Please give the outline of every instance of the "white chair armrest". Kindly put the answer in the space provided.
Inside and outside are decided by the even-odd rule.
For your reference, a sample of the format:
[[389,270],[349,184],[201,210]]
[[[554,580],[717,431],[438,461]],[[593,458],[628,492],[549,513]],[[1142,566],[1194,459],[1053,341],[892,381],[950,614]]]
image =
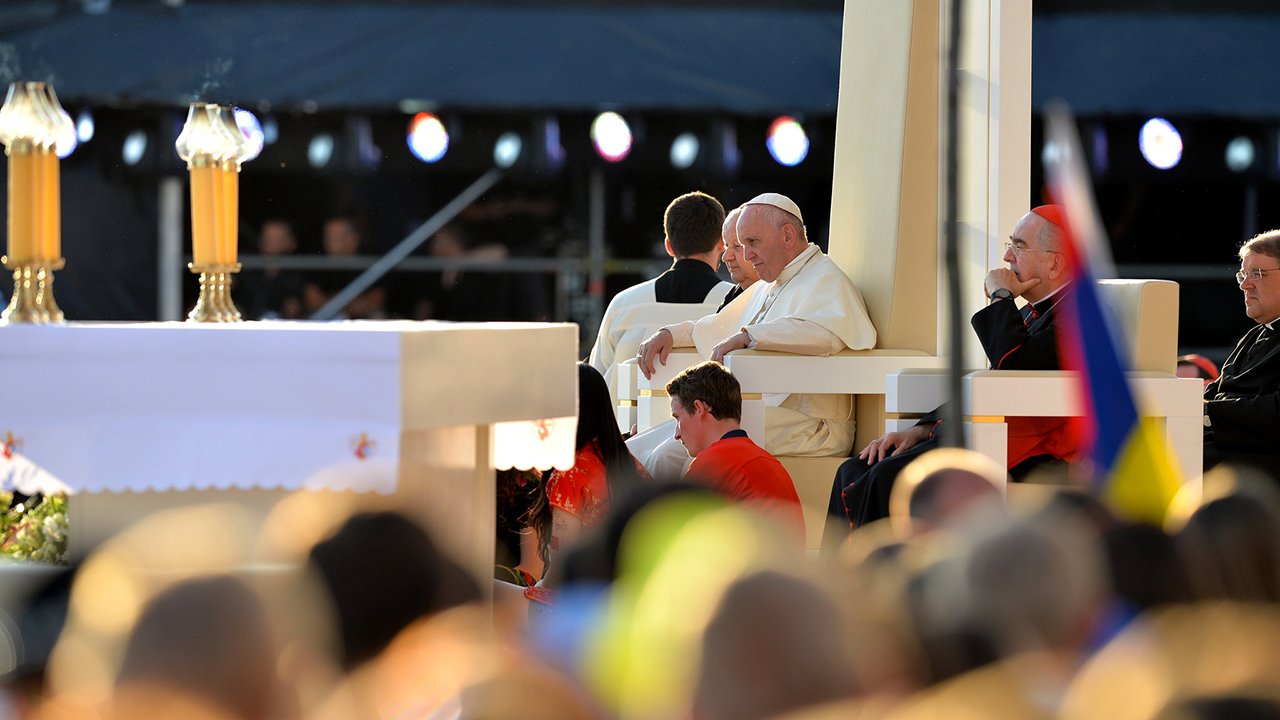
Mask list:
[[[665,365],[655,363],[655,372],[652,378],[645,378],[640,371],[636,358],[630,358],[619,365],[619,403],[618,412],[619,426],[632,422],[642,431],[670,418],[670,409],[665,390],[667,383],[684,370],[701,362],[700,355],[687,349],[670,352]],[[631,428],[628,424],[624,432]]]
[[638,422],[637,398],[639,397],[637,378],[640,375],[636,358],[630,358],[617,366],[615,381],[618,394],[617,405],[615,409],[619,430],[623,433],[629,433]]
[[848,350],[826,357],[798,355],[778,352],[747,350],[736,351],[726,356],[726,365],[738,379],[744,393],[885,394],[887,375],[907,368],[918,367],[945,368],[946,359],[934,357],[917,350],[874,349],[870,350]]
[[949,370],[944,367],[929,367],[907,368],[886,376],[885,405],[886,412],[910,415],[924,414],[932,411],[945,401],[948,395]]
[[[986,370],[967,374],[962,382],[966,400],[964,414],[976,416],[1064,417],[1082,415],[1076,385],[1078,373],[1063,371],[1010,371]],[[1128,377],[1141,415],[1164,417],[1200,417],[1202,413],[1203,383],[1193,378],[1178,378],[1170,373],[1148,372],[1128,372]]]
[[654,373],[651,378],[645,378],[637,366],[636,373],[636,380],[638,389],[664,390],[668,383],[687,368],[702,362],[702,358],[696,352],[689,349],[674,350],[669,354],[665,365],[655,361]]

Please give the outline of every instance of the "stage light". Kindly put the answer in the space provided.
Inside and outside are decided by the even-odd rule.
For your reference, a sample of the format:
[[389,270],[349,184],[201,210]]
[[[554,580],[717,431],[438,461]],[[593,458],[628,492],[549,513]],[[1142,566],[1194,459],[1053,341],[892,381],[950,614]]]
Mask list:
[[778,162],[786,166],[795,166],[804,160],[807,155],[809,147],[809,141],[800,123],[790,116],[783,116],[776,119],[769,128],[766,144],[771,155]]
[[443,124],[436,115],[426,112],[417,113],[408,126],[407,141],[413,155],[424,162],[433,163],[441,159],[447,151],[449,143],[449,135]]
[[676,137],[672,144],[670,151],[670,162],[677,169],[689,169],[697,159],[700,149],[700,143],[698,138],[694,133],[686,132]]
[[1107,132],[1101,124],[1094,126],[1092,135],[1093,143],[1093,170],[1096,175],[1105,175],[1109,168],[1109,146]]
[[590,134],[596,150],[601,157],[610,162],[618,162],[624,159],[629,153],[633,140],[630,128],[624,119],[615,112],[604,112],[597,116],[591,126]]
[[1238,173],[1249,169],[1254,163],[1256,155],[1254,143],[1247,136],[1238,136],[1227,145],[1225,152],[1225,162],[1229,169]]
[[542,157],[538,160],[537,164],[552,172],[557,172],[563,167],[566,157],[566,153],[561,143],[558,119],[553,114],[544,118],[541,126],[542,144]]
[[1055,164],[1059,159],[1059,153],[1058,146],[1054,143],[1050,141],[1044,143],[1042,148],[1041,159],[1042,166],[1049,167]]
[[[732,177],[740,170],[742,158],[737,139],[736,126],[732,120],[723,120],[715,124],[712,137],[718,139],[720,150],[718,158],[713,154],[712,158],[715,171],[725,176]],[[717,141],[713,139],[713,147]]]
[[321,168],[327,165],[331,160],[335,145],[333,136],[327,133],[320,133],[313,137],[309,144],[307,154],[309,163],[316,168]]
[[54,147],[56,155],[61,159],[65,159],[75,150],[79,143],[75,132],[69,132],[59,138]]
[[510,168],[518,161],[523,150],[523,140],[519,134],[511,130],[502,134],[495,143],[493,154],[494,163],[500,168]]
[[90,112],[86,109],[81,111],[78,116],[76,124],[76,135],[78,142],[82,143],[90,141],[94,137],[95,127],[93,118]]
[[249,111],[238,108],[234,108],[234,114],[237,126],[243,135],[249,140],[253,150],[247,157],[241,157],[241,162],[246,162],[255,158],[261,153],[265,140],[263,128],[254,114]]
[[272,145],[279,139],[279,127],[277,121],[272,117],[267,117],[262,123],[264,145]]
[[148,141],[146,133],[141,130],[134,130],[125,139],[122,149],[122,158],[125,164],[129,166],[136,165],[143,157],[147,149]]
[[1159,169],[1170,169],[1178,164],[1182,156],[1183,144],[1179,133],[1169,122],[1161,118],[1154,118],[1147,121],[1142,127],[1139,140],[1141,152],[1146,160],[1153,166]]

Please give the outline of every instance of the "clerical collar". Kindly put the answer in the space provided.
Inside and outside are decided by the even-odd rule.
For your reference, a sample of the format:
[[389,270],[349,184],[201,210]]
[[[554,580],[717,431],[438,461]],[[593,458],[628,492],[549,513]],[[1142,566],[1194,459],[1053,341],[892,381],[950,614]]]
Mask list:
[[728,432],[722,436],[721,440],[740,437],[743,438],[749,438],[748,434],[742,429],[735,429]]
[[821,252],[817,245],[809,243],[804,251],[786,265],[775,282],[775,287],[780,287],[784,285],[793,277],[817,254]]
[[784,287],[812,260],[822,252],[816,245],[809,243],[804,251],[785,266],[779,276],[772,284],[767,291],[763,305],[748,325],[753,325],[761,322],[770,309]]
[[690,270],[713,274],[716,274],[716,269],[712,267],[706,262],[692,258],[676,259],[672,266],[672,269]]
[[1039,316],[1044,314],[1054,307],[1062,298],[1064,291],[1071,287],[1072,283],[1069,282],[1061,286],[1050,293],[1040,300],[1034,303],[1030,303],[1035,315]]

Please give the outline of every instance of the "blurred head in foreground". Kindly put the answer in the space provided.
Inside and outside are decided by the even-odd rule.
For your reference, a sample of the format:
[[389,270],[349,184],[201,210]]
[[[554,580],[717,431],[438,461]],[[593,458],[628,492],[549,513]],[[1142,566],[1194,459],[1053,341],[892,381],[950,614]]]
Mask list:
[[250,720],[260,720],[270,715],[276,690],[275,651],[266,611],[256,595],[238,580],[226,575],[178,583],[160,594],[146,606],[131,634],[117,680],[117,711],[121,716],[135,718],[171,717],[166,700],[180,699],[207,706],[211,715]]
[[1103,559],[1092,535],[1077,523],[1043,515],[1031,521],[1001,521],[969,527],[954,555],[932,566],[920,580],[921,636],[925,637],[967,637],[990,648],[997,659],[1033,651],[1050,652],[1072,663],[1083,647],[1107,593],[1103,572]]
[[998,510],[1003,500],[1001,489],[1006,479],[1005,470],[987,457],[965,449],[943,448],[928,452],[904,468],[895,481],[890,500],[890,515],[895,531],[901,539],[959,522],[977,512]]
[[341,663],[347,671],[378,655],[398,633],[417,619],[480,598],[478,584],[462,568],[439,552],[425,532],[410,520],[396,513],[382,512],[354,516],[332,537],[316,545],[310,553],[310,562],[318,571],[333,598],[342,640]]
[[1186,560],[1191,585],[1198,599],[1280,602],[1280,520],[1274,511],[1259,499],[1246,494],[1235,494],[1210,501],[1196,510],[1176,537],[1179,548]]
[[857,692],[853,659],[842,644],[841,619],[834,603],[818,588],[801,579],[768,570],[739,580],[728,588],[706,630],[699,679],[694,699],[695,717],[707,720],[753,720],[773,717],[801,707],[852,697]]
[[1174,704],[1162,711],[1156,720],[1280,720],[1280,703],[1276,699],[1242,696],[1223,696],[1221,697],[1195,698]]
[[1136,610],[1145,610],[1190,601],[1192,594],[1185,565],[1172,538],[1159,528],[1141,523],[1120,523],[1106,531],[1102,538],[1108,561],[1111,583],[1116,594]]

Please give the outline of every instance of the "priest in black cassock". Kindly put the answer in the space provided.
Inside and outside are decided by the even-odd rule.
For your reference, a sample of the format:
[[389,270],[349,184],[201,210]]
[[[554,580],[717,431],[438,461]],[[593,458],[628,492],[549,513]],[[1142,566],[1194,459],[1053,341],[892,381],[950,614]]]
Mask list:
[[1280,229],[1255,236],[1239,250],[1242,266],[1236,277],[1244,296],[1246,313],[1259,324],[1245,334],[1222,367],[1220,377],[1206,387],[1204,397],[1204,466],[1206,470],[1223,461],[1252,465],[1267,471],[1280,481],[1280,331],[1275,325],[1280,318]]

